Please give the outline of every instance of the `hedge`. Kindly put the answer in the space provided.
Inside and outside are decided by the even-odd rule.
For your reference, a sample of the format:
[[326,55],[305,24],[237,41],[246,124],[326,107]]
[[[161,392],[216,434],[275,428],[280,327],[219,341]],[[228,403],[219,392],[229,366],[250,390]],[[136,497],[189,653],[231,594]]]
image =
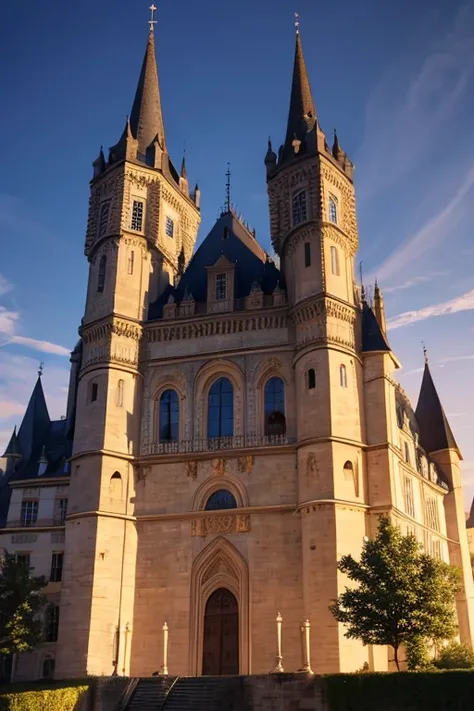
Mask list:
[[55,684],[31,686],[27,685],[14,685],[0,689],[0,711],[74,711],[80,697],[88,690],[89,685],[83,681],[77,684],[73,682],[67,682],[67,686],[62,686]]
[[328,675],[323,677],[323,686],[329,711],[472,711],[474,707],[474,671],[442,671],[434,672],[371,673]]

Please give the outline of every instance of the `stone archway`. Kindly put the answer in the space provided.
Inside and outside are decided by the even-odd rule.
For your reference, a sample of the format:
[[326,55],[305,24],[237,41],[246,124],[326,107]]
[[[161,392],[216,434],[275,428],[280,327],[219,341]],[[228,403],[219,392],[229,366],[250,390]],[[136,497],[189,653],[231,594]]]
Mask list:
[[239,615],[237,598],[231,591],[225,588],[217,588],[209,597],[206,604],[204,616],[204,624],[202,674],[211,676],[226,675],[239,675]]
[[191,675],[200,675],[203,671],[204,643],[207,603],[216,591],[223,589],[232,595],[236,602],[238,631],[238,670],[234,673],[250,674],[249,604],[249,580],[247,563],[235,547],[222,537],[218,537],[198,555],[193,564],[191,580],[191,604],[189,648],[190,654],[189,666]]

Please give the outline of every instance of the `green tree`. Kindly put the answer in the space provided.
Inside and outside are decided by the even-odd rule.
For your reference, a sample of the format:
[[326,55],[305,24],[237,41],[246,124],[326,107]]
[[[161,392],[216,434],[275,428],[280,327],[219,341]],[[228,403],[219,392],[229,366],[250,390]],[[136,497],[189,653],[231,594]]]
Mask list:
[[15,556],[5,552],[2,556],[0,562],[0,655],[8,656],[32,650],[41,640],[43,631],[42,614],[47,601],[42,592],[47,582],[44,577],[30,577],[30,569],[18,563]]
[[462,644],[453,641],[449,646],[442,649],[437,660],[435,660],[434,665],[440,669],[459,669],[474,668],[474,651],[470,648]]
[[455,597],[460,588],[460,575],[457,569],[424,553],[423,548],[413,535],[403,536],[399,528],[391,524],[387,518],[380,518],[377,537],[364,543],[360,561],[356,561],[351,555],[344,556],[338,563],[338,569],[357,585],[344,591],[329,608],[337,620],[347,626],[346,637],[361,640],[364,644],[391,645],[394,649],[395,663],[399,670],[399,646],[411,639],[421,638],[438,640],[451,638],[456,630]]

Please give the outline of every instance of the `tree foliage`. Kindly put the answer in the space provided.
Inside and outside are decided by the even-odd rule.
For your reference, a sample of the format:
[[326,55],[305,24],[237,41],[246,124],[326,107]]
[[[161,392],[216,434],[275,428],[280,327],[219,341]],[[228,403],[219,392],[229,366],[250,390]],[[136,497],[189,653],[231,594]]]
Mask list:
[[47,602],[42,592],[47,580],[43,577],[30,577],[30,570],[23,565],[18,563],[15,556],[5,552],[0,561],[0,654],[8,656],[14,654],[32,650],[42,639],[42,623],[41,614]]
[[471,648],[453,641],[451,644],[444,648],[442,650],[434,663],[435,666],[440,669],[470,669],[474,667],[474,652]]
[[421,638],[438,640],[451,638],[456,630],[455,597],[460,588],[460,575],[458,570],[424,553],[422,546],[413,535],[403,536],[399,528],[391,524],[387,518],[381,518],[377,535],[374,539],[364,542],[360,561],[356,561],[351,555],[344,556],[338,563],[338,569],[357,585],[344,591],[329,608],[337,620],[347,626],[345,637],[359,639],[365,644],[380,645],[391,645],[395,651],[395,662],[399,669],[398,652],[400,645],[410,639]]

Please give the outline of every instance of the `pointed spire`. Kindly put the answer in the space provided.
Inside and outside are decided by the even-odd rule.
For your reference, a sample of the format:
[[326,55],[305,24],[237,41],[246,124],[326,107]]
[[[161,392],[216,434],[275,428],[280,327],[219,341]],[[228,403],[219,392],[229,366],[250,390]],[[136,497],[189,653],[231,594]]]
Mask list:
[[371,308],[364,299],[362,307],[362,352],[390,352],[391,349],[386,336],[380,325],[372,308]]
[[307,132],[314,128],[317,116],[315,106],[312,95],[307,71],[302,46],[298,23],[296,35],[296,42],[290,105],[286,137],[283,152],[283,157],[292,157],[294,153],[294,141],[300,142]]
[[22,453],[20,444],[18,438],[17,431],[15,425],[11,438],[3,456],[5,458],[22,458]]
[[183,156],[181,167],[180,177],[183,179],[187,180],[187,175],[186,164],[185,153]]
[[462,458],[461,454],[452,432],[441,403],[433,381],[426,356],[426,349],[424,349],[425,359],[425,365],[418,403],[416,408],[415,415],[420,431],[420,442],[423,448],[430,454],[437,451],[449,449],[455,450],[460,458]]
[[333,157],[337,160],[341,160],[344,158],[345,154],[343,150],[341,149],[338,138],[336,129],[334,129],[334,139],[332,149],[332,153]]
[[41,440],[50,424],[50,420],[41,380],[40,373],[29,402],[18,433],[18,438],[23,454],[28,459],[33,449]]
[[384,301],[382,293],[378,285],[377,280],[375,280],[374,297],[374,312],[378,323],[383,333],[386,334],[386,323]]
[[138,155],[143,157],[157,135],[162,148],[165,149],[165,136],[155,51],[154,33],[152,25],[148,38],[146,50],[136,92],[130,117],[130,125],[133,136],[138,142]]

